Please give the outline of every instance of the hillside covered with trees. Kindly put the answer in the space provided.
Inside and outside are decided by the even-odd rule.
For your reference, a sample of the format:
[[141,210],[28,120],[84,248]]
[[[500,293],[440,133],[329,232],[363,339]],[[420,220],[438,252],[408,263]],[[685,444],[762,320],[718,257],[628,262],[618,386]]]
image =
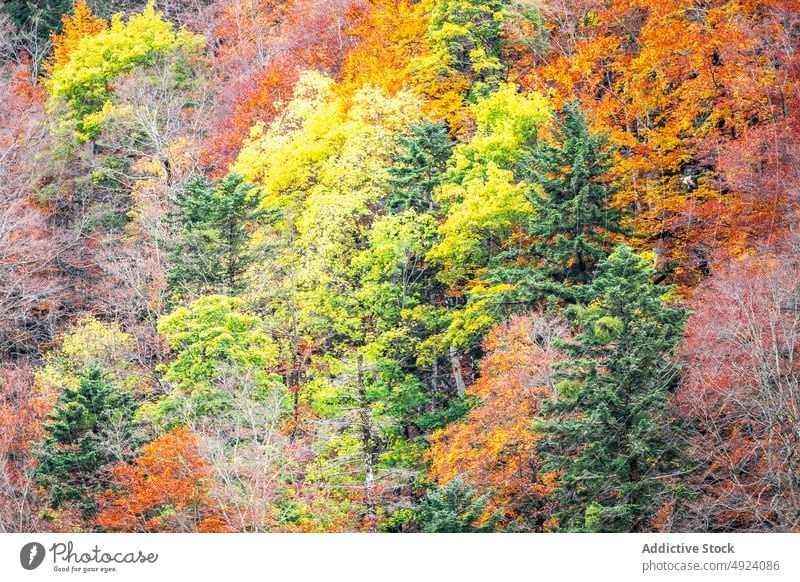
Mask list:
[[0,532],[541,532],[800,531],[800,51],[800,2],[791,0],[93,0],[14,1],[0,5]]

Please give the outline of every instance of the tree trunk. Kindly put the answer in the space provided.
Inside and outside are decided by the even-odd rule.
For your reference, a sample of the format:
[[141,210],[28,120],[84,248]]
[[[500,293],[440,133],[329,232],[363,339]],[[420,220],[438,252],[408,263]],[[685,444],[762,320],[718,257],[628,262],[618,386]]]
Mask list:
[[457,393],[459,397],[463,397],[465,394],[465,384],[461,368],[461,360],[456,347],[451,344],[449,351],[449,356],[452,367],[454,379],[455,379]]
[[359,354],[357,368],[358,400],[362,447],[365,472],[364,487],[364,500],[366,511],[365,517],[370,531],[375,531],[376,515],[376,510],[374,496],[374,484],[375,480],[374,465],[375,454],[371,423],[371,413],[364,380],[363,369],[363,356]]

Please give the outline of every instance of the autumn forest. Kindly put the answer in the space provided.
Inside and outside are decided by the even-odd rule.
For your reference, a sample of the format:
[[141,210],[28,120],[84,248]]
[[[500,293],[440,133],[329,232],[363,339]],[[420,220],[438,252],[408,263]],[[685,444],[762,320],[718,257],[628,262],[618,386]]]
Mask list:
[[800,526],[800,1],[782,0],[13,0],[0,4],[0,532],[789,532]]

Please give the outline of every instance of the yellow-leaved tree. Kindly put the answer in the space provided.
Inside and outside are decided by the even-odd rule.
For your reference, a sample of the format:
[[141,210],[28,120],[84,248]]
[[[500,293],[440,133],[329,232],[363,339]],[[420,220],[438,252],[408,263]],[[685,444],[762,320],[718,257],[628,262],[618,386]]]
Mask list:
[[204,38],[182,29],[176,31],[174,24],[164,19],[162,14],[155,9],[155,4],[151,1],[142,12],[124,19],[122,14],[115,15],[108,27],[94,34],[84,36],[65,44],[61,53],[65,62],[56,62],[46,82],[50,97],[48,103],[49,109],[61,115],[63,128],[74,133],[79,143],[97,137],[113,108],[111,85],[115,79],[139,66],[152,64],[161,58],[178,53],[187,59],[198,55],[204,44]]

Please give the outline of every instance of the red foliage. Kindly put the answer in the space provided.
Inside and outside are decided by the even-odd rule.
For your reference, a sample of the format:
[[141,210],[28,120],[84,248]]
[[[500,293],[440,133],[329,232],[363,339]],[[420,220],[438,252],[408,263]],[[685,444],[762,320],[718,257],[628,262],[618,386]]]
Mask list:
[[798,393],[800,384],[800,239],[795,237],[784,241],[774,250],[734,261],[713,275],[699,290],[693,302],[696,311],[688,322],[682,352],[685,363],[682,384],[675,398],[675,407],[697,429],[690,441],[689,453],[702,467],[694,487],[702,494],[688,504],[682,527],[692,530],[745,530],[795,531],[800,525],[800,480],[797,474],[797,456],[800,452]]
[[113,468],[114,489],[106,491],[100,500],[102,509],[97,518],[98,525],[110,531],[135,532],[192,532],[229,531],[222,517],[216,513],[208,496],[208,484],[210,473],[201,453],[196,436],[188,428],[180,428],[158,438],[144,447],[140,456],[131,465],[119,464]]

